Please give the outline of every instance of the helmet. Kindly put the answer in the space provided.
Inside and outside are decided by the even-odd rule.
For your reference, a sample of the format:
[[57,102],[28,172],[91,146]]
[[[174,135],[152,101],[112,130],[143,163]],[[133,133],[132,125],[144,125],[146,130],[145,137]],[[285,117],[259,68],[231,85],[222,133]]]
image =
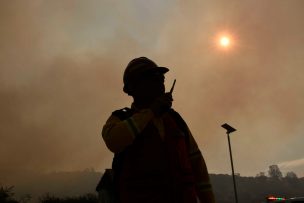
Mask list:
[[151,60],[146,57],[138,57],[140,58],[136,58],[130,61],[126,68],[124,72],[123,79],[124,85],[124,89],[123,87],[124,92],[129,93],[128,88],[129,90],[129,84],[135,81],[143,75],[143,73],[154,72],[159,72],[163,74],[164,74],[169,71],[169,69],[165,67],[159,67],[155,62]]

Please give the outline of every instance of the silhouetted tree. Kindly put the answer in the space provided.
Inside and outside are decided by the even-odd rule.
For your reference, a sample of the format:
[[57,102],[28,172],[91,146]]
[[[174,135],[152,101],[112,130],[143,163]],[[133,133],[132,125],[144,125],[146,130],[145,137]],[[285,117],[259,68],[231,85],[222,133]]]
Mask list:
[[279,168],[278,165],[273,165],[269,166],[269,168],[268,173],[271,178],[278,179],[282,179],[283,175],[282,177],[282,173]]
[[62,198],[56,197],[53,195],[47,194],[40,198],[39,197],[39,202],[42,203],[98,203],[98,200],[97,195],[93,194],[88,194],[80,196],[74,197],[70,197]]
[[260,172],[255,176],[258,177],[266,177],[265,172]]
[[0,189],[0,202],[3,203],[18,203],[13,197],[14,195],[13,190],[14,186],[8,187],[1,186]]
[[289,173],[288,171],[285,177],[289,179],[298,179],[297,175],[295,175],[297,174],[291,171]]
[[256,176],[256,180],[261,181],[266,181],[267,179],[267,175],[266,177],[265,172],[259,172]]
[[29,194],[25,194],[21,196],[19,201],[21,202],[19,203],[25,203],[29,202],[32,198],[33,197]]
[[39,202],[42,203],[56,203],[60,202],[60,198],[54,196],[54,195],[47,194],[39,198]]
[[289,187],[296,188],[294,187],[299,187],[299,184],[300,182],[296,174],[297,173],[295,173],[291,171],[289,173],[288,171],[285,177],[286,182],[291,186]]

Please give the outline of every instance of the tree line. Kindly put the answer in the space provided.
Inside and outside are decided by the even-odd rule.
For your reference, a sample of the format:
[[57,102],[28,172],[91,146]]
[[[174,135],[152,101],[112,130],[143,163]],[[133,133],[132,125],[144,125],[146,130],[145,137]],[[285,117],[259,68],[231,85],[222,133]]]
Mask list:
[[[261,172],[254,177],[243,177],[236,173],[236,182],[239,202],[254,203],[265,202],[265,198],[270,195],[291,198],[289,197],[304,196],[304,178],[298,178],[294,172],[289,172],[284,176],[277,165],[269,166],[268,174]],[[232,176],[227,174],[210,174],[211,180],[215,194],[218,203],[230,203],[235,202],[233,187]],[[44,194],[37,199],[39,203],[98,203],[98,197],[96,192],[93,191],[88,194],[80,194],[76,196],[59,197],[54,194]],[[28,203],[32,201],[32,197],[29,193],[18,198],[14,196],[14,186],[0,186],[0,203]],[[90,177],[96,179],[96,176],[85,176]],[[98,180],[95,181],[97,184]]]
[[[292,171],[287,173],[285,177],[283,177],[282,173],[277,165],[270,165],[267,176],[264,172],[261,172],[254,177],[241,177],[240,175],[236,175],[236,180],[237,190],[239,202],[253,203],[254,202],[265,202],[266,197],[272,195],[280,197],[284,197],[288,198],[300,196],[304,196],[304,178],[298,178],[296,174]],[[231,175],[215,174],[210,175],[214,189],[216,198],[219,203],[230,203],[235,202],[233,183]]]

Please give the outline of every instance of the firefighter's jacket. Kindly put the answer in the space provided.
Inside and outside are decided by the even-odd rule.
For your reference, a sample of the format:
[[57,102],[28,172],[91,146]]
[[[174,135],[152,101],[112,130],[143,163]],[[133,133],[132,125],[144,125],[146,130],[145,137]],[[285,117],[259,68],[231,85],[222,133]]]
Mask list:
[[132,105],[134,112],[129,118],[122,120],[113,114],[109,118],[103,128],[102,132],[102,136],[109,150],[116,154],[123,152],[124,154],[121,171],[119,175],[118,188],[119,198],[121,203],[143,203],[141,202],[150,203],[196,203],[198,198],[201,203],[214,203],[214,197],[210,182],[209,176],[205,162],[196,142],[188,128],[187,128],[187,136],[182,132],[177,123],[170,113],[165,113],[160,117],[156,117],[150,109],[137,109]]

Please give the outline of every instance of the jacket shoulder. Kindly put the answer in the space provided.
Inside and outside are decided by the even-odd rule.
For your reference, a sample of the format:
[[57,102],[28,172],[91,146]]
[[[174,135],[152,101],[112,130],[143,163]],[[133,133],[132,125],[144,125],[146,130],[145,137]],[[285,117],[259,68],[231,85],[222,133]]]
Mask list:
[[171,110],[169,112],[176,122],[179,127],[185,132],[188,132],[188,128],[189,129],[186,122],[185,121],[179,113],[173,109],[169,109]]
[[131,117],[133,113],[132,109],[131,109],[127,107],[123,108],[118,110],[116,110],[112,112],[112,116],[116,116],[117,117],[121,120],[124,120],[130,117],[130,115]]
[[182,122],[182,123],[186,124],[186,123],[182,117],[178,112],[171,108],[169,112],[171,115],[172,116],[177,120],[180,122]]

